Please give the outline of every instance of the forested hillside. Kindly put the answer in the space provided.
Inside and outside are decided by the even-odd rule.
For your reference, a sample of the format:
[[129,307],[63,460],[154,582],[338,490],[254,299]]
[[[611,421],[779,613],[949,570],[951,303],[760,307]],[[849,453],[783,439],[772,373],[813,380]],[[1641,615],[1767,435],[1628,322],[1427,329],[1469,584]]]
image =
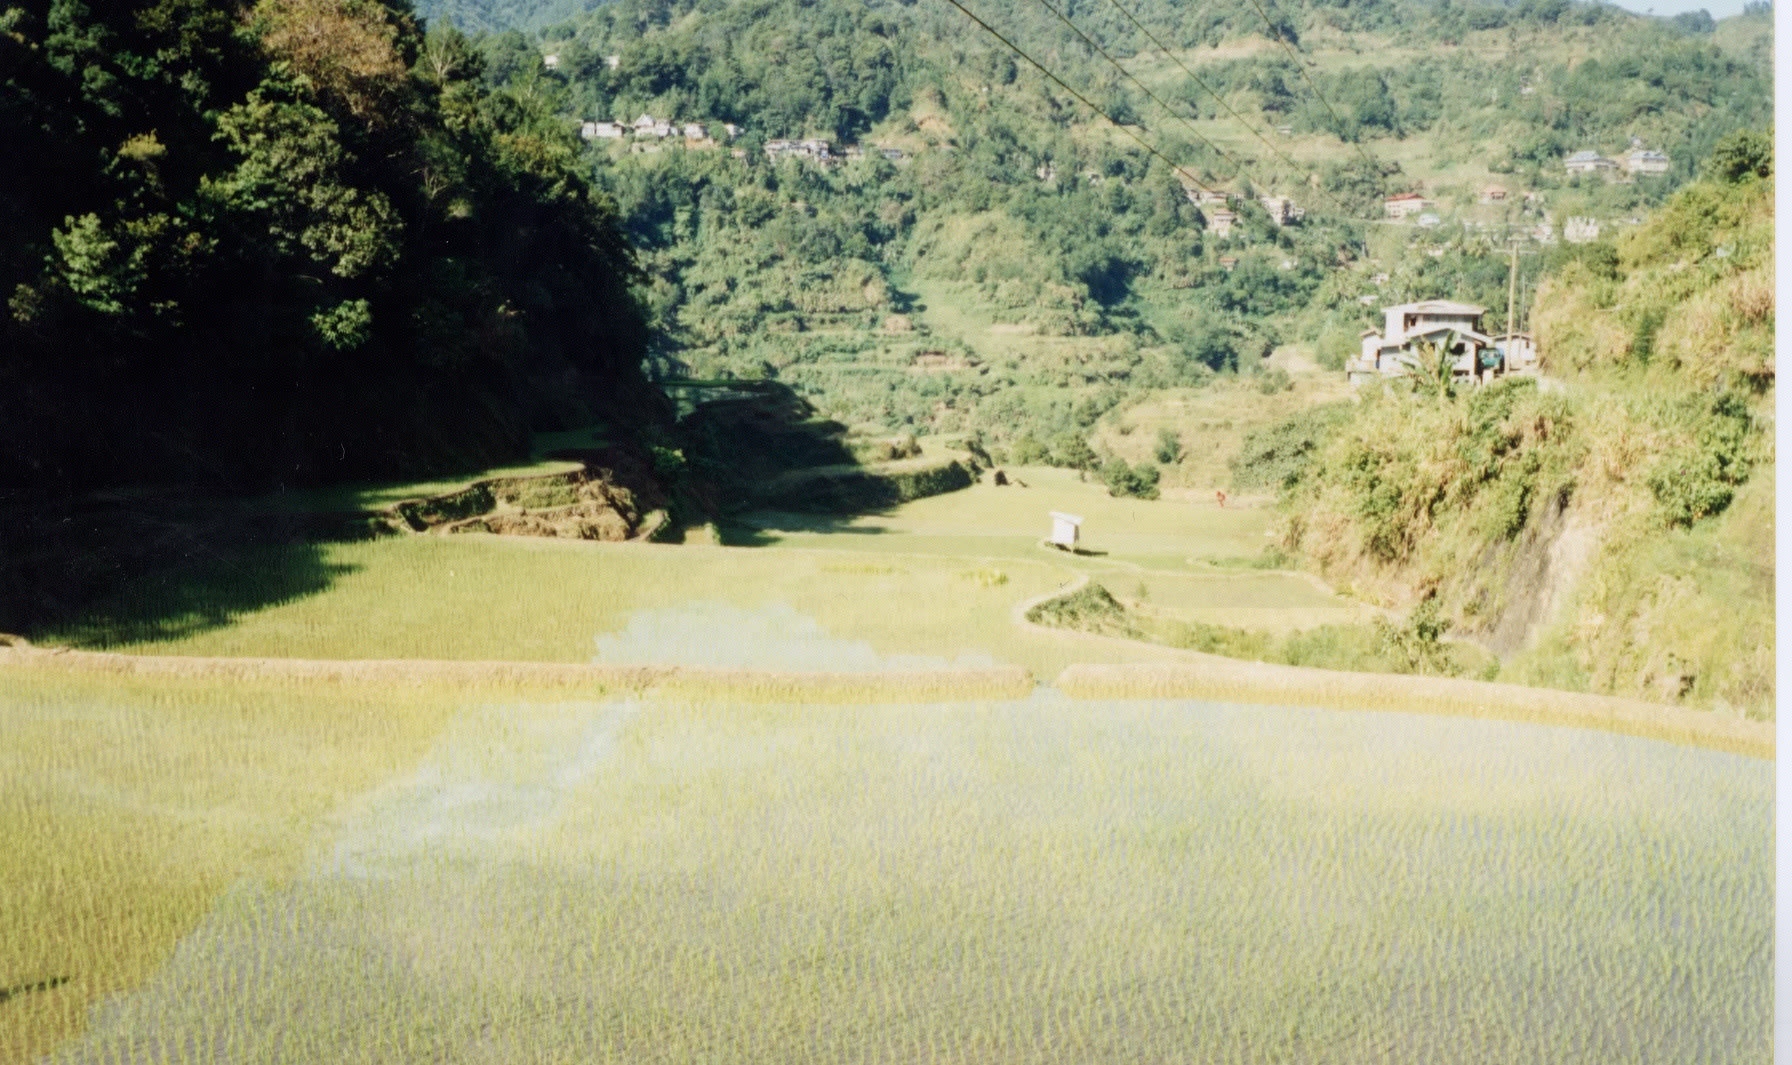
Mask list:
[[1353,408],[1314,412],[1254,438],[1238,463],[1240,475],[1280,488],[1284,511],[1281,546],[1360,594],[1401,609],[1425,602],[1446,625],[1507,657],[1504,678],[1648,698],[1690,701],[1770,716],[1773,691],[1773,225],[1770,141],[1746,133],[1719,145],[1706,179],[1686,187],[1652,220],[1614,242],[1590,244],[1549,276],[1538,299],[1536,330],[1550,389],[1524,378],[1461,394],[1434,384],[1369,397]]
[[668,411],[639,371],[647,326],[629,289],[639,276],[613,203],[592,185],[572,134],[533,97],[488,85],[481,56],[453,28],[426,31],[405,7],[368,0],[173,0],[128,4],[27,0],[0,8],[0,132],[10,160],[0,171],[0,283],[8,308],[0,327],[0,499],[15,501],[107,486],[182,483],[234,490],[474,465],[526,453],[529,430],[591,421],[663,422]]
[[[619,0],[529,35],[513,32],[482,37],[490,78],[572,122],[656,119],[704,124],[708,139],[594,138],[588,159],[643,254],[654,352],[668,372],[780,377],[847,422],[944,431],[979,430],[999,445],[1084,434],[1101,413],[1142,390],[1254,367],[1277,344],[1300,343],[1323,361],[1339,361],[1381,303],[1436,294],[1503,306],[1507,279],[1502,247],[1579,216],[1621,228],[1661,203],[1724,133],[1768,122],[1765,10],[1724,22],[1639,18],[1607,5],[1579,3],[1294,5],[1095,4],[1068,11],[1021,0],[969,6],[1060,79],[1162,152],[1148,152],[946,3],[751,2],[723,5]],[[1560,160],[1575,149],[1617,154],[1636,142],[1669,153],[1671,173],[1635,182],[1569,178]],[[1423,231],[1382,224],[1381,197],[1414,189],[1437,201],[1441,224]],[[1184,192],[1203,187],[1234,193],[1238,221],[1226,236]],[[825,137],[835,164],[766,157],[769,139]],[[1299,225],[1276,226],[1254,197],[1288,195],[1307,213]],[[1542,255],[1526,254],[1520,288],[1528,293],[1544,267]],[[1489,183],[1511,186],[1503,203],[1481,203]]]

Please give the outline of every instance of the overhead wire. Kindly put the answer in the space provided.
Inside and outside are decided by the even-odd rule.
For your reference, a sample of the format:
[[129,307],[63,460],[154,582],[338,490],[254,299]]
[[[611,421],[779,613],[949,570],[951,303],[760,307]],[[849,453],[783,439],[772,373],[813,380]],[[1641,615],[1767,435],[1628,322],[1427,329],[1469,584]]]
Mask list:
[[[1299,171],[1310,171],[1283,151],[1252,125],[1194,71],[1178,57],[1130,11],[1117,0],[1108,0],[1136,28],[1224,109],[1233,118],[1281,159]],[[1343,204],[1315,184],[1314,188],[1341,209],[1347,210]]]
[[[1263,19],[1271,37],[1287,52],[1293,64],[1332,119],[1341,139],[1345,139],[1343,121],[1308,73],[1298,54],[1294,51],[1269,16],[1259,0],[1248,0]],[[1378,178],[1381,174],[1381,164],[1370,155],[1357,140],[1351,139],[1350,143],[1369,165]]]
[[1219,194],[1216,190],[1201,181],[1180,164],[1171,159],[1154,145],[1099,107],[969,9],[959,0],[947,0],[975,23],[1035,68],[1042,74],[1092,111],[1141,145],[1151,154],[1164,162],[1203,192]]
[[1250,180],[1257,181],[1243,165],[1206,136],[1185,117],[1180,114],[1134,75],[1128,71],[1099,43],[1077,26],[1048,0],[1037,1],[1049,11],[1099,55],[1135,85],[1168,114],[1184,124],[1194,136],[1232,166],[1236,176],[1243,176]]

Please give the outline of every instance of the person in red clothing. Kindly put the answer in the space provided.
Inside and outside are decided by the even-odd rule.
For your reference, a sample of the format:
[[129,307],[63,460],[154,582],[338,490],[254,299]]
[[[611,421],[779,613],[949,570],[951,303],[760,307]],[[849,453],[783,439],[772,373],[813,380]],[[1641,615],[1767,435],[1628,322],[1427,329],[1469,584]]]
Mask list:
[[1227,498],[1226,493],[1222,490],[1216,490],[1216,497],[1219,508],[1224,508]]

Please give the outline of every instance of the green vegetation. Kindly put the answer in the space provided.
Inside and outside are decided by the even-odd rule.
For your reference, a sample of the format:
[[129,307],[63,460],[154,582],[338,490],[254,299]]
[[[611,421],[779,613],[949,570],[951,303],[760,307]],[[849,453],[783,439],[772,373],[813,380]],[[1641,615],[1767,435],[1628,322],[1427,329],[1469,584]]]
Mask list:
[[1280,491],[1290,489],[1297,485],[1316,453],[1334,429],[1348,418],[1351,409],[1342,403],[1311,408],[1271,427],[1255,431],[1245,436],[1240,449],[1230,461],[1233,484],[1243,489],[1268,488]]
[[[1771,444],[1761,426],[1772,400],[1771,183],[1760,137],[1742,133],[1715,154],[1710,178],[1684,188],[1657,216],[1615,242],[1567,255],[1539,292],[1535,326],[1545,369],[1561,386],[1546,391],[1521,378],[1458,395],[1426,388],[1409,395],[1374,392],[1343,414],[1308,413],[1251,440],[1234,465],[1239,476],[1277,485],[1283,496],[1280,543],[1326,575],[1390,606],[1436,601],[1453,630],[1474,636],[1508,659],[1507,675],[1567,687],[1716,706],[1763,717],[1772,715],[1772,605],[1770,519],[1757,477],[1771,484]],[[1747,514],[1730,513],[1744,493],[1753,493]]]
[[1136,602],[1129,608],[1098,582],[1034,606],[1026,616],[1034,623],[1102,635],[1139,639],[1166,646],[1241,659],[1334,670],[1456,676],[1470,671],[1464,660],[1476,665],[1483,680],[1498,675],[1499,661],[1472,647],[1454,646],[1443,641],[1445,631],[1435,600],[1426,600],[1400,625],[1379,617],[1369,624],[1328,624],[1282,632],[1183,619],[1150,603],[1150,585],[1141,581]]
[[[0,1060],[343,1061],[1227,1060],[1760,1060],[1771,1044],[1771,767],[1765,762],[1581,729],[1426,716],[1521,706],[1543,720],[1770,753],[1769,727],[1727,717],[1444,679],[1478,676],[1771,717],[1774,697],[1772,156],[1769,106],[1769,16],[1644,18],[1578,0],[1173,5],[1075,12],[1149,90],[1118,74],[1034,5],[995,0],[979,10],[1178,163],[1171,167],[1051,88],[947,6],[851,0],[20,0],[0,6],[0,420],[0,619],[49,651],[0,650]],[[1381,305],[1435,295],[1501,306],[1511,243],[1546,376],[1463,389],[1434,356],[1406,388],[1350,390],[1337,370]],[[1391,715],[1143,698],[1075,704],[1032,683],[1084,684],[1419,713]],[[1634,139],[1674,157],[1662,177],[1566,177],[1566,151],[1621,152]],[[707,125],[707,134],[580,139],[579,124],[642,114]],[[1592,215],[1605,240],[1532,248],[1539,224]],[[1381,218],[1383,196],[1422,189],[1440,217],[1407,227]],[[1042,542],[1054,509],[1085,516],[1075,553]],[[773,139],[829,138],[829,160],[767,157]],[[1232,194],[1226,230],[1196,184]],[[1268,194],[1306,210],[1278,225]]]
[[[1028,488],[981,484],[854,518],[812,512],[750,511],[719,529],[722,542],[756,547],[617,544],[519,537],[419,534],[325,544],[289,544],[226,551],[136,579],[64,624],[32,629],[35,643],[162,654],[256,657],[590,661],[596,637],[626,628],[636,616],[692,603],[723,602],[751,612],[784,603],[840,640],[862,641],[878,654],[952,658],[975,653],[1049,679],[1074,661],[1153,662],[1170,654],[1150,644],[1086,647],[1024,631],[1013,623],[1014,604],[1049,593],[1085,572],[1127,588],[1146,580],[1154,604],[1173,618],[1285,630],[1359,619],[1358,607],[1285,573],[1229,574],[1189,564],[1202,556],[1236,557],[1262,549],[1270,517],[1264,510],[1194,508],[1116,497],[1067,470],[1013,469]],[[1086,516],[1085,544],[1098,554],[1070,555],[1040,548],[1053,508]]]
[[[1328,110],[1246,3],[1190,12],[1161,2],[1137,7],[1143,27],[1175,48],[1174,63],[1113,11],[1078,12],[1075,18],[1220,151],[1194,136],[1035,5],[1000,3],[982,13],[1123,121],[1138,122],[1189,174],[1237,194],[1238,224],[1223,238],[1184,193],[1187,180],[1050,87],[951,9],[883,4],[659,5],[623,0],[539,29],[482,38],[490,79],[567,118],[632,121],[639,114],[703,123],[717,143],[626,138],[591,141],[592,180],[613,194],[650,278],[643,291],[654,328],[653,359],[670,373],[781,379],[843,424],[946,433],[974,431],[1024,464],[1057,457],[1059,438],[1095,436],[1097,419],[1158,388],[1199,386],[1218,373],[1252,369],[1276,344],[1297,343],[1335,365],[1373,315],[1359,297],[1389,302],[1438,294],[1498,305],[1507,291],[1501,242],[1550,216],[1630,217],[1662,202],[1726,131],[1766,120],[1766,71],[1751,34],[1760,14],[1726,21],[1724,34],[1593,4],[1281,6],[1271,15],[1308,56]],[[1560,173],[1560,157],[1582,147],[1617,154],[1633,135],[1673,155],[1670,176],[1629,183],[1583,182]],[[1378,226],[1381,196],[1418,185],[1439,199],[1446,224],[1415,240],[1410,229]],[[827,137],[837,165],[766,159],[768,139]],[[1255,197],[1290,194],[1308,212],[1302,225],[1276,226]],[[1482,185],[1497,179],[1514,187],[1508,205],[1481,205]],[[1525,255],[1523,288],[1541,276],[1544,256]],[[541,27],[533,11],[514,4],[514,27]],[[733,141],[715,133],[723,121],[745,130]],[[1287,380],[1273,373],[1257,380],[1267,390]]]
[[416,764],[467,693],[406,686],[371,691],[339,687],[84,677],[8,664],[0,709],[8,723],[0,747],[0,769],[8,783],[0,797],[0,878],[9,902],[0,913],[0,984],[8,988],[63,978],[61,986],[1,1002],[0,1061],[34,1063],[89,1022],[88,1008],[143,985],[233,884],[280,884],[297,873],[329,822],[348,802]]
[[1138,630],[1127,621],[1124,607],[1100,584],[1090,583],[1070,594],[1054,598],[1032,608],[1027,614],[1027,620],[1040,624],[1091,632],[1100,635],[1139,636]]
[[105,5],[27,0],[0,12],[0,69],[5,70],[0,130],[18,158],[1,176],[0,288],[8,302],[0,334],[0,498],[10,504],[117,486],[186,484],[231,491],[471,470],[527,457],[530,428],[562,429],[601,417],[625,428],[669,421],[669,410],[640,372],[647,328],[631,290],[639,275],[614,204],[582,173],[573,136],[525,97],[484,83],[481,56],[451,27],[426,32],[402,5],[356,0]]
[[[5,794],[10,884],[43,883],[7,909],[9,984],[68,974],[69,985],[3,1004],[73,1024],[3,1028],[9,1057],[34,1058],[53,1034],[76,1034],[50,1061],[102,1060],[148,1046],[163,1060],[313,1061],[462,1059],[500,1046],[506,1059],[785,1061],[809,1056],[1037,1061],[1073,1048],[1099,1060],[1464,1060],[1504,1051],[1576,1064],[1655,1056],[1758,1061],[1771,1044],[1772,774],[1770,762],[1592,732],[1488,721],[1171,702],[1012,701],[883,707],[379,692],[387,713],[362,712],[367,692],[291,689],[226,702],[177,682],[84,684],[48,676],[6,686]],[[87,1015],[102,989],[125,992]]]
[[1159,491],[1160,472],[1157,467],[1146,463],[1129,466],[1124,459],[1117,456],[1107,460],[1101,467],[1101,479],[1112,495],[1119,496],[1128,496],[1144,499],[1158,499]]

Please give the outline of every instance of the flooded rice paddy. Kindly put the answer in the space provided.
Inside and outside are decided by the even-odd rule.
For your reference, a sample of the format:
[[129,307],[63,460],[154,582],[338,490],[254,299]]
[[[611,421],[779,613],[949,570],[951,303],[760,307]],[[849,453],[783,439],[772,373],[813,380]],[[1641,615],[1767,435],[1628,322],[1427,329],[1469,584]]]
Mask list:
[[[200,1061],[1058,1062],[1063,1061],[1766,1061],[1771,1049],[1772,763],[1597,732],[1480,720],[1168,701],[1078,702],[1045,689],[1025,701],[875,707],[700,704],[670,700],[481,700],[461,707],[412,766],[348,800],[314,832],[293,877],[243,879],[224,891],[145,982],[95,1004],[81,1033],[54,1051],[53,1062]],[[640,651],[692,619],[645,615],[599,642],[600,657]],[[148,715],[137,738],[150,772],[190,766]],[[793,663],[830,637],[799,625],[748,642],[786,639]],[[80,787],[78,766],[67,766],[43,787]]]

